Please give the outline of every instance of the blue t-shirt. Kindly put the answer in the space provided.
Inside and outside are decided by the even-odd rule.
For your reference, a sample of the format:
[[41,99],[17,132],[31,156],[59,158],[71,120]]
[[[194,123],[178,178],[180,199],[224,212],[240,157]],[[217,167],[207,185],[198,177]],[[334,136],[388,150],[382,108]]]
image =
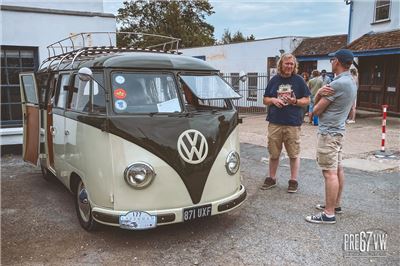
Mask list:
[[[290,77],[286,78],[283,77],[278,74],[273,77],[269,82],[265,90],[264,97],[277,97],[277,92],[280,86],[290,87],[293,91],[297,99],[310,96],[311,94],[309,89],[303,78],[299,75],[295,74]],[[303,108],[298,106],[289,105],[279,108],[274,105],[270,105],[268,109],[267,118],[266,120],[272,123],[276,124],[294,126],[300,126],[303,121]]]

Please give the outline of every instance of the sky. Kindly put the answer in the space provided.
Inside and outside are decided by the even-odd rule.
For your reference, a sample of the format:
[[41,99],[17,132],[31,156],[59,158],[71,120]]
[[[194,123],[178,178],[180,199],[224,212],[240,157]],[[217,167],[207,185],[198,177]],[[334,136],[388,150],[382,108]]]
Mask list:
[[[208,23],[214,26],[214,38],[220,40],[225,29],[229,29],[232,34],[239,30],[246,36],[254,35],[258,39],[286,36],[305,36],[310,37],[342,34],[346,34],[348,30],[349,8],[343,0],[327,0],[323,1],[309,0],[283,0],[281,1],[273,0],[209,0],[215,13],[205,19]],[[104,12],[109,13],[117,14],[117,9],[123,7],[123,0],[104,0]]]

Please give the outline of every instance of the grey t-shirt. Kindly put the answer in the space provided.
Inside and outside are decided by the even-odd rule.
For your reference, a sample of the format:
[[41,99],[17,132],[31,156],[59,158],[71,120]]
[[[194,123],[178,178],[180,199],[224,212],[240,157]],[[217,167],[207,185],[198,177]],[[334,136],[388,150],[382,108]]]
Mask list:
[[335,94],[326,98],[331,102],[325,110],[319,117],[319,134],[339,134],[344,135],[345,129],[345,122],[347,118],[353,103],[354,103],[357,93],[357,87],[354,80],[351,75],[349,71],[346,71],[335,77],[335,78],[330,84],[331,88],[335,89]]

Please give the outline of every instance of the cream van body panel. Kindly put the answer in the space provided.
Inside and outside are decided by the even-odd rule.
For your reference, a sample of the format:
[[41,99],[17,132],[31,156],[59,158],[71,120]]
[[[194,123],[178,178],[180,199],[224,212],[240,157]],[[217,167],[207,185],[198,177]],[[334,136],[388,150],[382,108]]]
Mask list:
[[[111,148],[113,157],[114,169],[114,182],[115,186],[114,205],[114,210],[156,210],[174,207],[173,208],[192,205],[190,196],[183,182],[175,170],[158,157],[137,145],[119,137],[114,135],[110,135]],[[155,170],[156,176],[152,183],[147,187],[142,189],[137,189],[133,188],[126,183],[124,177],[124,172],[127,167],[136,162],[144,162],[150,164]]]
[[231,151],[235,151],[239,154],[240,147],[238,137],[238,129],[237,126],[227,139],[225,143],[215,161],[207,179],[207,180],[200,203],[214,201],[225,198],[230,196],[236,192],[240,189],[240,169],[233,175],[228,175],[225,165],[227,156]]
[[57,177],[65,184],[66,184],[65,180],[62,179],[61,174],[64,171],[65,167],[65,140],[64,136],[65,124],[65,117],[60,115],[54,114],[53,115],[53,122],[52,131],[53,141],[54,159],[56,174]]
[[104,208],[113,208],[113,204],[110,199],[113,194],[113,176],[112,157],[110,153],[110,148],[109,133],[102,131],[99,129],[81,122],[69,118],[65,118],[66,122],[65,130],[70,132],[66,135],[65,156],[66,161],[65,170],[68,174],[67,186],[69,187],[69,181],[72,173],[76,173],[83,181],[87,189],[89,199],[92,206],[100,206]]

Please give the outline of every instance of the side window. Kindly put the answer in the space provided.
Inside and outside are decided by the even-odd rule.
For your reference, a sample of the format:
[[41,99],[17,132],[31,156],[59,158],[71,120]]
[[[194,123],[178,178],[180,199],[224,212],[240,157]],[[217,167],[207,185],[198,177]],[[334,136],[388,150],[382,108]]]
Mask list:
[[65,106],[68,94],[69,82],[70,74],[61,74],[59,78],[58,83],[55,100],[54,102],[54,106],[57,107],[61,108],[65,108]]
[[[79,79],[78,75],[74,75],[74,85],[72,90],[72,94],[70,106],[71,110],[80,112],[101,113],[106,113],[105,98],[104,89],[96,82],[92,80],[88,81],[83,81]],[[94,74],[94,79],[100,83],[102,83],[102,75],[98,74]]]

